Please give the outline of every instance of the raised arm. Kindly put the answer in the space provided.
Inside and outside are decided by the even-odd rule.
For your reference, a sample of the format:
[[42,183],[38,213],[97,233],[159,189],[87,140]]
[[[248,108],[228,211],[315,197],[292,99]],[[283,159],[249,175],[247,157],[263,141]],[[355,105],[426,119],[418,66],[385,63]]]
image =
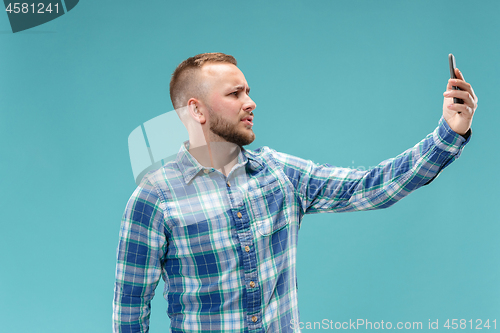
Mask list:
[[[295,188],[295,195],[303,214],[310,213],[341,212],[378,209],[389,207],[416,189],[431,182],[439,173],[453,161],[459,157],[464,146],[469,141],[471,133],[470,128],[473,115],[477,107],[477,98],[470,84],[465,81],[462,74],[456,68],[456,75],[458,79],[449,80],[443,104],[443,114],[436,129],[414,147],[393,158],[384,161],[375,167],[365,171],[335,167],[329,164],[319,165],[311,161],[271,150],[269,151],[281,165],[286,175]],[[453,104],[453,97],[464,99],[464,104]],[[461,90],[452,90],[452,86],[458,86]]]
[[300,206],[303,214],[312,213],[343,212],[387,208],[400,200],[414,190],[430,182],[442,170],[458,157],[468,140],[451,130],[445,120],[441,117],[438,127],[424,139],[412,148],[395,157],[384,161],[372,168],[365,171],[336,167],[329,164],[320,165],[310,161],[272,150],[272,154],[282,166],[284,172],[295,188],[295,195]]

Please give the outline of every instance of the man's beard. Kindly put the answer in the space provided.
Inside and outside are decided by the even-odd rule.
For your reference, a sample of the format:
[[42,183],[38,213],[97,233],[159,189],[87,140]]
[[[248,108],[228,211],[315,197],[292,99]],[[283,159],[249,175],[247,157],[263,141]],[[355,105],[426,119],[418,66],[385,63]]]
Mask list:
[[225,119],[216,114],[211,108],[207,106],[210,118],[210,125],[209,129],[215,134],[227,141],[235,144],[241,147],[249,144],[253,142],[255,138],[255,135],[244,134],[241,130],[238,130],[238,125],[234,125],[230,123]]

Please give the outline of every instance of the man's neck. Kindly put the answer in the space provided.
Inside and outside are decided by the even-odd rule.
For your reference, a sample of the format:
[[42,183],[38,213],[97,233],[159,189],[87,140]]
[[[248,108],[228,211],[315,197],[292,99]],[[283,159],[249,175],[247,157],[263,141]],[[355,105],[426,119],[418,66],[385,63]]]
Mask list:
[[190,140],[189,152],[200,164],[206,167],[211,167],[219,171],[226,176],[227,176],[237,162],[239,153],[241,150],[240,146],[226,141],[220,142],[210,142],[207,144],[198,146],[192,145]]

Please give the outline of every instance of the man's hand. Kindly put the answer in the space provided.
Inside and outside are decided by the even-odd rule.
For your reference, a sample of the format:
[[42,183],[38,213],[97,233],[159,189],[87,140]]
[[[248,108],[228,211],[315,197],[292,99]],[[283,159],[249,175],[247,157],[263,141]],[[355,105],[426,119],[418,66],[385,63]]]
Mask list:
[[[449,79],[446,92],[443,95],[445,96],[443,106],[443,117],[453,131],[461,135],[466,134],[470,127],[474,113],[477,107],[477,103],[478,99],[473,90],[470,84],[466,82],[461,72],[456,67],[455,72],[457,79]],[[453,104],[453,97],[462,99],[465,104]],[[457,86],[462,90],[453,90],[451,86]]]

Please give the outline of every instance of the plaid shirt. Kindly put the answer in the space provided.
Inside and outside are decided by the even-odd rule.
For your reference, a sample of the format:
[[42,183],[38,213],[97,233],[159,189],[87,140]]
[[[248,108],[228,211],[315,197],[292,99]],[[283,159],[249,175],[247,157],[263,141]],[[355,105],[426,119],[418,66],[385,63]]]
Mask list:
[[412,148],[394,158],[384,161],[374,168],[364,171],[335,167],[328,164],[319,165],[311,161],[278,152],[265,146],[253,151],[242,149],[239,154],[238,161],[227,177],[215,169],[204,167],[188,152],[189,140],[183,143],[175,161],[170,161],[161,168],[146,175],[129,200],[122,219],[117,256],[116,277],[113,310],[114,332],[148,332],[150,303],[161,275],[165,282],[164,296],[168,302],[168,314],[171,320],[171,332],[295,332],[300,330],[292,324],[298,322],[296,254],[299,227],[304,214],[369,210],[389,207],[417,188],[432,181],[440,171],[459,156],[464,146],[469,140],[453,132],[442,117],[436,130]]

